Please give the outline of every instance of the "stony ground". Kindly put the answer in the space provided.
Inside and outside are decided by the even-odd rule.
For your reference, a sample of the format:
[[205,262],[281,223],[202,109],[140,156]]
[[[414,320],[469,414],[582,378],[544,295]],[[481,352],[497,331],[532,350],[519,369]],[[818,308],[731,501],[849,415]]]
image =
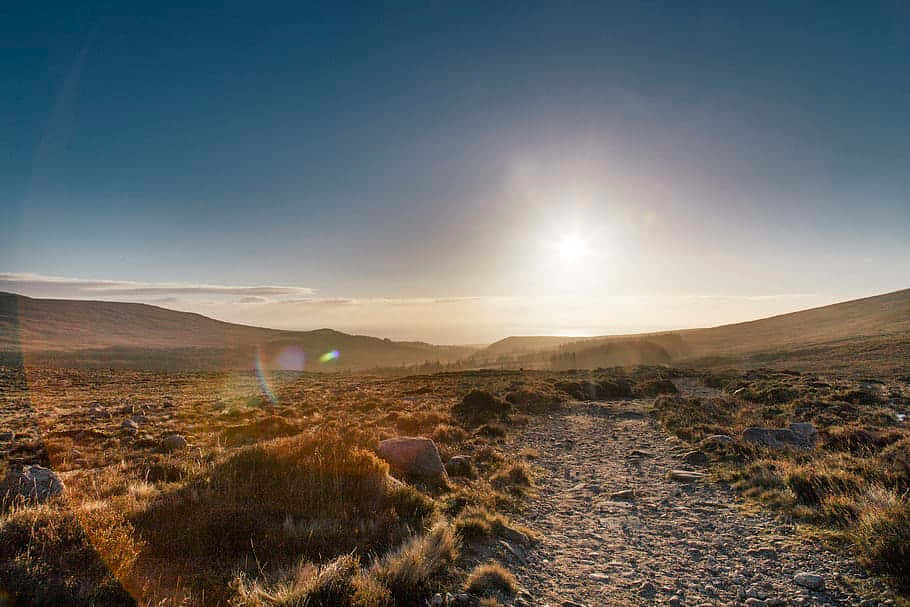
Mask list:
[[[539,450],[539,495],[516,520],[540,532],[542,540],[535,550],[514,556],[510,564],[524,589],[516,605],[584,606],[665,604],[672,605],[889,605],[884,584],[867,576],[857,564],[806,540],[792,527],[768,514],[748,514],[730,491],[706,479],[679,481],[668,478],[670,470],[699,470],[683,461],[687,446],[663,432],[647,414],[648,400],[578,405],[565,414],[538,417],[512,440],[513,449],[532,448]],[[800,572],[821,576],[825,588],[813,591],[794,581]]]

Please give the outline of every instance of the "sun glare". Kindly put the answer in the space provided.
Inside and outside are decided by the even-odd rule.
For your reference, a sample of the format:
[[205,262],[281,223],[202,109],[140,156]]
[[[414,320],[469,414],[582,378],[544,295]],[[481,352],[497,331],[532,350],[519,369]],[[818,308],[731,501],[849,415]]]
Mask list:
[[566,234],[558,241],[557,248],[559,255],[564,261],[571,262],[576,262],[581,260],[586,256],[587,248],[585,241],[578,236],[573,234]]

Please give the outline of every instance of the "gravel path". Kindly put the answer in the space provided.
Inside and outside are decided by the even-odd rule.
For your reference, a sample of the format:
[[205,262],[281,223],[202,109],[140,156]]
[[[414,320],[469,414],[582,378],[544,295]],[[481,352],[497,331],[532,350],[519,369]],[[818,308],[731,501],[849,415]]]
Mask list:
[[[514,438],[512,448],[533,447],[539,449],[539,494],[516,520],[538,531],[543,537],[539,546],[509,563],[526,591],[516,600],[515,605],[585,606],[616,605],[876,605],[892,603],[883,599],[884,585],[868,576],[852,561],[810,544],[770,514],[749,515],[739,508],[731,492],[705,480],[678,482],[666,477],[671,469],[697,469],[682,463],[685,445],[661,431],[646,413],[646,401],[578,404],[567,413],[537,419]],[[825,588],[817,592],[796,584],[794,577],[803,571],[821,576]],[[615,493],[632,490],[633,496]]]

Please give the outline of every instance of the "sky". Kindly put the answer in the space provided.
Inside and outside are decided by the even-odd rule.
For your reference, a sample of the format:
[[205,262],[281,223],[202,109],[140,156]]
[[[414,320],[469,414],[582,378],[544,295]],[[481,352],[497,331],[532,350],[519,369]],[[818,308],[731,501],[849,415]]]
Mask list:
[[513,334],[601,334],[717,325],[909,287],[910,261],[910,8],[904,3],[636,3],[472,2],[372,3],[157,3],[136,9],[120,3],[13,3],[0,9],[0,290],[42,296],[141,301],[238,322],[294,329],[328,327],[386,337],[446,343],[484,343]]

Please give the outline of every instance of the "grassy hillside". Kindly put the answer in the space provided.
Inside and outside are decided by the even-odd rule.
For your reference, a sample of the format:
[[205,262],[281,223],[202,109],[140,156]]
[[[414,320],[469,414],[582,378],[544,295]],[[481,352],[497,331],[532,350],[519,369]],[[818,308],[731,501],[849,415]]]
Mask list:
[[910,289],[752,321],[716,327],[684,330],[668,333],[586,338],[558,337],[510,337],[478,352],[471,359],[476,362],[521,366],[548,365],[553,368],[588,367],[635,364],[637,360],[644,364],[692,364],[700,366],[781,367],[789,366],[810,370],[833,370],[860,374],[867,373],[908,374],[910,368]]
[[250,367],[257,355],[266,364],[295,367],[303,359],[309,367],[327,352],[338,351],[339,357],[326,364],[334,368],[360,368],[422,363],[426,361],[452,361],[470,354],[474,349],[465,347],[437,346],[420,342],[398,342],[369,336],[351,335],[328,329],[309,331],[284,331],[227,323],[196,314],[169,310],[151,305],[113,302],[37,299],[0,292],[0,351],[25,355],[32,363],[60,364],[66,366],[113,366],[169,368]]

